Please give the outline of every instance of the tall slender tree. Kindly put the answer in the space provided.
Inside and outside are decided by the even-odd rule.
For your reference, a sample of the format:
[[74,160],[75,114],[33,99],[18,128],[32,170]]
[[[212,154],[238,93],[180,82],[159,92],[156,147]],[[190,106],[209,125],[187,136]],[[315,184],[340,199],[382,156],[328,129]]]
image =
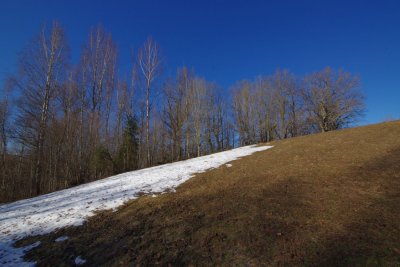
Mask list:
[[146,152],[147,166],[151,165],[150,144],[150,112],[151,106],[150,99],[150,95],[154,80],[158,76],[160,72],[160,65],[161,61],[160,50],[159,46],[152,38],[148,38],[141,49],[139,50],[138,59],[138,64],[140,68],[145,81],[145,97],[146,115],[145,113],[146,121],[145,131],[146,133]]
[[40,33],[23,52],[19,62],[20,76],[15,79],[16,84],[21,90],[21,97],[19,100],[19,115],[18,119],[19,133],[20,140],[26,145],[32,149],[35,163],[33,175],[33,180],[36,195],[41,193],[41,181],[43,174],[43,156],[47,130],[51,109],[51,102],[54,98],[54,94],[61,83],[68,57],[68,46],[65,39],[64,32],[58,22],[53,22],[50,29],[44,27]]

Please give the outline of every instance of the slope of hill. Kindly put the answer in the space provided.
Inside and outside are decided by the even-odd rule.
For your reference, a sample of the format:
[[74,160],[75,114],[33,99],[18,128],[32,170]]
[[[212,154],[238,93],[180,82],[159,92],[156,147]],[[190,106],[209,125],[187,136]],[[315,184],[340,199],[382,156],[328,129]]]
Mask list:
[[81,225],[88,216],[92,216],[96,212],[108,209],[115,209],[126,201],[134,199],[143,194],[156,194],[168,190],[173,191],[176,186],[191,178],[194,174],[218,167],[226,163],[247,155],[270,148],[270,146],[247,146],[223,152],[150,168],[129,172],[72,188],[0,206],[0,264],[10,266],[33,265],[26,262],[24,263],[21,258],[26,251],[40,244],[36,242],[24,248],[18,249],[13,248],[12,244],[16,241],[28,236],[50,233],[55,230],[64,227]]
[[[28,252],[27,258],[43,266],[74,265],[77,257],[84,260],[87,266],[168,265],[227,265],[344,266],[371,265],[400,266],[400,121],[386,123],[272,142],[273,149],[250,156],[213,170],[199,174],[178,187],[174,194],[163,194],[155,198],[145,196],[130,202],[116,211],[102,212],[92,217],[82,226],[61,229],[48,235],[28,238],[17,243],[20,247],[40,241],[40,245]],[[54,241],[61,237],[66,240],[59,242]]]

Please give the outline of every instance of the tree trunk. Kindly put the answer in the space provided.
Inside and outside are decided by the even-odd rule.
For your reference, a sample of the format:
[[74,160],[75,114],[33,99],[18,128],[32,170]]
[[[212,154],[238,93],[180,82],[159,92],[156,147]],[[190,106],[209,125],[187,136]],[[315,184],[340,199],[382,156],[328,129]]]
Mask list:
[[147,162],[147,166],[150,166],[151,162],[150,161],[150,148],[149,139],[150,113],[149,98],[150,84],[150,80],[147,81],[146,98],[146,146]]

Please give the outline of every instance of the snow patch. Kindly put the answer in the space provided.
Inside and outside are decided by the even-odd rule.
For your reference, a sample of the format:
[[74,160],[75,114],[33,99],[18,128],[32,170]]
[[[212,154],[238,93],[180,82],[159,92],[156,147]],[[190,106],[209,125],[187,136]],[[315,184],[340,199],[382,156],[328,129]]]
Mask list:
[[232,164],[226,164],[226,167],[230,168],[231,166],[232,168]]
[[81,256],[77,256],[79,257],[76,257],[74,262],[76,263],[74,264],[78,266],[83,264],[86,263],[86,259],[85,261],[82,257],[81,259]]
[[39,241],[21,248],[17,248],[13,246],[14,241],[9,241],[7,242],[1,242],[0,245],[0,266],[17,267],[33,266],[36,264],[33,262],[27,262],[23,261],[23,256],[24,258],[25,253],[38,246],[42,243]]
[[55,238],[55,242],[61,242],[67,240],[68,240],[68,236],[61,236],[62,237],[58,237],[56,240]]
[[78,186],[29,199],[22,200],[0,206],[0,265],[11,266],[33,266],[35,263],[23,262],[24,252],[33,248],[36,243],[24,248],[16,248],[12,246],[15,242],[28,236],[41,235],[47,234],[57,229],[68,226],[81,226],[87,218],[94,215],[96,211],[111,209],[115,210],[129,200],[135,199],[144,193],[151,194],[170,192],[175,192],[175,187],[188,180],[196,174],[215,168],[242,157],[271,148],[271,146],[248,146],[187,160],[129,172]]

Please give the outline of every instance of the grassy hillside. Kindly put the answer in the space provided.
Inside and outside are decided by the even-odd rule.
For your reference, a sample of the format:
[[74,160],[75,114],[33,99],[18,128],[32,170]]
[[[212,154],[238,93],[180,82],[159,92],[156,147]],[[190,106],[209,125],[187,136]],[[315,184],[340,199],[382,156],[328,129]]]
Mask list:
[[[36,260],[39,265],[71,265],[78,255],[87,260],[87,265],[147,265],[152,264],[171,265],[262,265],[311,266],[400,265],[400,121],[392,122],[273,142],[274,148],[233,162],[231,167],[226,166],[198,175],[178,188],[176,193],[160,195],[156,197],[144,196],[128,204],[116,212],[105,212],[93,217],[83,226],[61,230],[51,235],[23,240],[20,244],[40,240],[43,244],[27,255],[30,259]],[[69,235],[68,241],[54,243],[54,239],[62,235]]]

